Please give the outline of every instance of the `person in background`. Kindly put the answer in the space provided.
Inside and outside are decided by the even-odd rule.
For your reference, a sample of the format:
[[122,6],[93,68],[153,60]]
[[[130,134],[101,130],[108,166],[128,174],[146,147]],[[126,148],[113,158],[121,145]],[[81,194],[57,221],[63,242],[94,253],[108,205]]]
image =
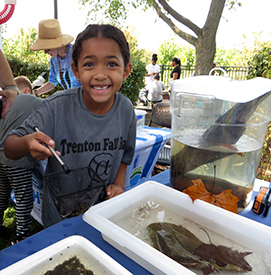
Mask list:
[[175,80],[180,79],[181,71],[181,67],[180,69],[181,64],[180,59],[176,57],[174,57],[171,61],[171,66],[175,67],[174,68],[172,72],[170,74],[170,79],[169,88],[168,92],[170,93],[171,92],[171,88],[172,84],[171,81]]
[[19,90],[15,84],[12,72],[8,62],[5,57],[3,53],[0,48],[0,101],[0,119],[5,117],[10,107],[16,98],[19,93]]
[[152,57],[152,62],[146,66],[145,81],[145,86],[149,85],[148,84],[154,80],[154,75],[158,73],[160,73],[160,67],[157,63],[158,57],[157,59],[157,54],[153,54]]
[[28,78],[24,76],[20,76],[14,79],[14,80],[20,92],[11,106],[5,118],[0,120],[0,234],[2,238],[7,233],[7,229],[3,224],[4,211],[7,209],[9,202],[11,191],[14,190],[14,192],[16,203],[16,237],[13,243],[16,243],[24,239],[29,236],[32,222],[31,213],[33,206],[32,170],[34,166],[33,158],[25,157],[19,160],[11,160],[5,157],[3,150],[6,139],[10,131],[23,123],[39,106],[42,101],[43,100],[32,95],[32,87]]
[[157,103],[162,101],[163,99],[163,98],[162,94],[165,89],[165,87],[164,83],[160,81],[160,76],[158,72],[154,77],[154,81],[148,84],[147,88],[149,92],[148,93],[148,100],[152,102],[153,105]]
[[180,59],[176,57],[174,57],[171,61],[171,66],[175,67],[174,68],[173,70],[170,74],[171,80],[173,80],[180,79],[181,71],[181,67],[180,69],[181,64]]
[[[87,210],[91,205],[118,195],[124,192],[127,167],[132,161],[135,148],[137,120],[133,105],[130,100],[118,91],[131,72],[130,54],[129,45],[122,31],[111,25],[89,25],[89,26],[77,36],[73,49],[73,59],[72,68],[75,76],[81,81],[82,87],[57,92],[44,100],[37,111],[19,127],[12,131],[7,139],[4,150],[7,157],[14,159],[19,159],[25,156],[31,155],[38,160],[48,159],[45,175],[46,182],[44,192],[42,212],[42,222],[46,228],[64,219],[81,214]],[[44,144],[52,146],[61,157],[64,163],[70,168],[71,172],[66,175],[58,161]],[[101,192],[92,188],[100,185],[105,184]],[[39,127],[40,132],[35,132],[33,127]],[[66,115],[68,110],[72,110],[72,114]]]
[[58,83],[62,86],[64,90],[81,86],[81,84],[75,77],[71,68],[72,58],[72,42],[74,38],[71,36],[66,34],[62,34],[59,22],[57,19],[46,19],[39,22],[39,29],[38,33],[39,37],[30,47],[30,50],[37,51],[44,50],[45,53],[51,55],[50,66],[49,81],[34,91],[36,95],[44,94],[50,91],[56,87]]

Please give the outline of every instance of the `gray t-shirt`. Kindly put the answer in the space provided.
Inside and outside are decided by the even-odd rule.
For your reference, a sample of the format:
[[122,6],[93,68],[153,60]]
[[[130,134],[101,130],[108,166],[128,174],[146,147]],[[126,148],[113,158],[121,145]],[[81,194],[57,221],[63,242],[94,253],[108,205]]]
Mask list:
[[148,100],[151,101],[162,101],[163,97],[162,95],[163,91],[164,89],[165,91],[165,86],[163,82],[154,80],[155,81],[153,81],[147,85],[146,89],[148,90]]
[[8,166],[26,168],[33,168],[35,165],[35,160],[31,157],[25,157],[19,160],[12,160],[7,158],[4,154],[3,150],[5,143],[7,137],[10,131],[23,123],[25,119],[27,119],[30,115],[34,113],[41,103],[43,99],[41,99],[29,94],[19,94],[16,98],[14,102],[8,112],[5,118],[0,120],[0,163]]
[[[47,227],[66,218],[71,216],[71,211],[65,209],[65,203],[69,203],[68,207],[74,211],[87,201],[82,202],[78,202],[81,198],[92,197],[93,193],[84,193],[87,189],[100,184],[99,176],[105,182],[106,186],[113,183],[121,163],[129,165],[131,162],[134,154],[136,135],[136,118],[133,106],[129,99],[119,93],[116,94],[115,102],[112,107],[106,114],[100,115],[95,114],[88,110],[83,100],[82,93],[82,87],[78,87],[56,93],[43,101],[36,113],[27,120],[23,124],[11,133],[23,136],[34,131],[32,127],[36,126],[55,141],[55,150],[60,151],[62,160],[73,171],[69,174],[64,174],[62,169],[55,157],[48,157],[48,163],[45,174],[45,183],[42,217],[44,225]],[[102,194],[96,201],[104,199],[105,194],[104,189]],[[91,167],[91,170],[83,169],[85,167]]]

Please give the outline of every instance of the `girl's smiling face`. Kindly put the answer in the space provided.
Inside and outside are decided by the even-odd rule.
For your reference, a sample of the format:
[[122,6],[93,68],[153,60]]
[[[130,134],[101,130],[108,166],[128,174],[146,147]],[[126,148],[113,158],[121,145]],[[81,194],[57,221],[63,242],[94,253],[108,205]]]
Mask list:
[[99,38],[91,38],[82,42],[82,50],[78,59],[78,66],[76,67],[72,63],[72,68],[75,76],[80,81],[83,88],[83,99],[88,109],[94,113],[101,114],[108,112],[113,105],[115,99],[115,95],[119,90],[123,82],[130,74],[132,66],[129,62],[125,68],[124,64],[124,60],[118,44],[115,40],[107,38],[97,37]]

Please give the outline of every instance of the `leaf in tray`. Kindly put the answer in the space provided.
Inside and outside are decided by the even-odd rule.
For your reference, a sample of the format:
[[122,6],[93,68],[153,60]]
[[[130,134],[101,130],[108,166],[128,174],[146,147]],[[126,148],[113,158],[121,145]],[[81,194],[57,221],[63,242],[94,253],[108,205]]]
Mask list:
[[231,190],[226,190],[217,195],[215,195],[211,193],[206,190],[204,184],[201,179],[196,179],[198,180],[192,180],[193,184],[193,185],[184,190],[183,189],[183,193],[189,195],[193,202],[197,199],[200,199],[207,202],[227,210],[232,212],[234,213],[238,213],[238,208],[237,204],[239,200],[239,198],[233,195]]
[[219,245],[220,246],[216,246],[213,244],[201,244],[200,246],[195,249],[194,254],[209,262],[211,262],[225,269],[240,271],[251,271],[252,269],[251,267],[244,258],[246,256],[250,254],[252,254],[252,252],[245,252],[241,253],[237,251],[232,250],[231,248]]
[[153,246],[167,256],[188,268],[192,268],[202,270],[204,275],[207,275],[213,273],[218,273],[218,270],[223,270],[239,272],[250,271],[253,270],[244,257],[252,253],[253,252],[240,252],[232,250],[230,247],[220,246],[222,245],[216,246],[213,244],[206,244],[200,240],[191,232],[182,226],[169,223],[153,223],[147,227]]
[[[192,268],[202,270],[204,275],[207,275],[214,272],[217,273],[217,269],[209,263],[209,262],[199,258],[198,256],[194,255],[184,248],[185,247],[190,250],[195,248],[194,244],[199,245],[203,243],[190,232],[183,227],[172,224],[166,223],[155,223],[148,226],[148,232],[152,241],[154,247],[161,252],[172,259],[184,266],[188,268]],[[191,241],[192,245],[189,244],[189,240]]]

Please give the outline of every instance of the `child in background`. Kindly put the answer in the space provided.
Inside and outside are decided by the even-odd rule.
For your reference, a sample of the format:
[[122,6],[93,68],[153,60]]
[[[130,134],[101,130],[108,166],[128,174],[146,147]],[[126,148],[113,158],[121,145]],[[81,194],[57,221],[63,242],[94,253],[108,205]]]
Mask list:
[[25,76],[19,76],[14,79],[14,80],[16,84],[16,85],[18,88],[20,93],[25,94],[29,94],[33,95],[34,94],[33,91],[31,83],[29,79]]
[[20,92],[11,106],[5,118],[0,120],[0,234],[2,238],[7,233],[7,229],[3,224],[4,211],[7,209],[10,197],[11,191],[13,188],[16,201],[16,238],[14,242],[15,243],[29,236],[32,222],[31,213],[33,206],[32,170],[34,167],[33,158],[25,157],[19,160],[11,160],[6,158],[3,151],[5,141],[10,131],[24,122],[38,107],[43,100],[32,95],[32,87],[28,78],[24,76],[20,76],[14,79],[14,80]]
[[152,102],[153,105],[157,103],[162,101],[163,100],[163,96],[162,94],[165,89],[165,87],[164,83],[160,81],[160,77],[159,73],[154,76],[154,81],[148,84],[147,89],[149,91],[148,94],[148,100]]
[[[5,146],[5,154],[12,159],[17,159],[30,154],[36,159],[41,160],[48,158],[48,163],[45,174],[48,180],[45,185],[42,212],[43,225],[47,227],[69,217],[69,213],[64,208],[70,205],[86,210],[87,201],[92,199],[88,192],[91,182],[96,181],[97,175],[106,184],[105,189],[101,194],[94,194],[97,198],[95,203],[118,195],[124,192],[127,166],[131,163],[134,154],[136,135],[136,118],[133,106],[129,99],[118,92],[122,84],[130,74],[132,66],[129,61],[130,55],[128,43],[123,33],[116,27],[109,25],[90,25],[78,35],[73,48],[73,60],[72,67],[74,74],[83,86],[58,92],[44,100],[38,111],[8,136]],[[61,166],[44,143],[53,147],[61,157],[64,162],[72,170],[67,176],[62,170]],[[87,174],[81,168],[86,166],[91,168]],[[57,175],[57,181],[51,180],[50,175]],[[41,132],[35,132],[33,127],[37,126]],[[74,178],[75,173],[78,177]]]

